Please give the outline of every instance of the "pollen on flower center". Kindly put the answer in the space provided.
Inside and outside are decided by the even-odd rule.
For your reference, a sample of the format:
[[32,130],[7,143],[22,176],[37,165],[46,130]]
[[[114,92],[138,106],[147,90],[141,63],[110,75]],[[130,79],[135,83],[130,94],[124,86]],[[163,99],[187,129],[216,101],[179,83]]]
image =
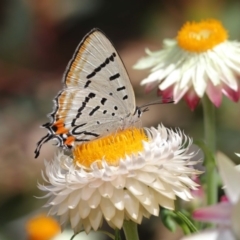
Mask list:
[[189,22],[185,23],[178,33],[177,37],[178,45],[182,48],[188,51],[193,52],[203,52],[208,50],[223,42],[228,38],[228,34],[226,30],[222,25],[221,22],[213,19],[209,19],[209,20],[198,22],[200,23],[193,22]]
[[143,129],[131,128],[125,130],[119,131],[110,135],[76,146],[73,151],[73,158],[76,164],[76,165],[80,165],[89,168],[92,163],[98,160],[100,164],[103,159],[110,165],[115,166],[119,164],[119,159],[123,158],[127,155],[133,154],[143,150],[143,146],[142,141],[147,141],[147,137]]

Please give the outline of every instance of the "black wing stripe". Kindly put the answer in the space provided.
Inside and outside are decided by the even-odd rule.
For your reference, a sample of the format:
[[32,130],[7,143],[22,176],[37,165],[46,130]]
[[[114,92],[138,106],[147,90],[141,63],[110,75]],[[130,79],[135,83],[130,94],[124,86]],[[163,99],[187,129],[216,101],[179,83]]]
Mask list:
[[120,77],[120,74],[118,72],[117,74],[110,76],[109,79],[111,81],[115,80]]
[[89,114],[89,116],[92,116],[100,107],[101,106],[97,106],[93,109],[92,110]]
[[106,66],[106,65],[110,63],[111,60],[113,62],[114,61],[114,57],[116,57],[116,55],[114,52],[110,57],[106,58],[107,59],[96,68],[93,70],[93,72],[88,75],[87,74],[87,79],[89,79],[96,75],[97,72],[102,71],[100,70]]
[[121,91],[126,89],[126,87],[125,86],[117,88],[117,91]]

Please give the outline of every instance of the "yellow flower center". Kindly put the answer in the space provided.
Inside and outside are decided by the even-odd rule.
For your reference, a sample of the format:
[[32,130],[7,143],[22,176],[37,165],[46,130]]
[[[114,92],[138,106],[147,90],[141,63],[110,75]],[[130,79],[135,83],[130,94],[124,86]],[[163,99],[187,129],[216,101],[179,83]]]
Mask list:
[[60,226],[55,219],[54,219],[43,214],[41,214],[29,220],[26,225],[26,229],[28,237],[29,240],[48,240],[52,238],[61,232],[61,230]]
[[99,167],[101,167],[101,160],[105,160],[109,165],[116,166],[119,164],[119,160],[127,155],[129,155],[137,153],[143,149],[143,145],[142,141],[147,141],[147,137],[143,129],[131,128],[125,130],[119,131],[110,135],[76,146],[73,150],[73,157],[75,164],[83,166],[89,168],[93,162],[98,161]]
[[228,34],[226,29],[222,26],[221,22],[218,21],[213,19],[209,19],[209,20],[198,22],[200,23],[193,22],[189,22],[185,23],[178,33],[177,37],[178,45],[182,48],[188,51],[193,52],[197,52],[197,53],[206,51],[225,41],[228,37]]

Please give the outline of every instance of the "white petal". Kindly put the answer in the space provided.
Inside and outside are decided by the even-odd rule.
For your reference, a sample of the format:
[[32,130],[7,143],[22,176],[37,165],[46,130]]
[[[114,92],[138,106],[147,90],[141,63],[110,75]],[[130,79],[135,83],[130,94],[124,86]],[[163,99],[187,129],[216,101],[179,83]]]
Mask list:
[[205,59],[206,63],[205,68],[206,66],[206,72],[207,78],[211,81],[214,86],[216,86],[220,84],[219,74],[218,69],[216,69],[214,61],[210,57],[206,57]]
[[105,198],[111,198],[113,194],[113,186],[110,182],[106,182],[102,184],[98,189],[99,193]]
[[185,87],[190,85],[190,81],[192,80],[193,76],[193,70],[191,69],[189,69],[185,71],[182,71],[182,76],[180,80],[180,87],[178,88],[182,89],[185,88]]
[[84,218],[86,219],[82,219],[83,227],[86,233],[88,234],[90,231],[92,227],[90,221],[90,219],[88,218]]
[[129,178],[128,180],[127,178],[126,187],[133,195],[141,195],[145,194],[144,190],[147,186],[143,184],[137,180],[133,179],[134,178]]
[[157,191],[163,195],[171,199],[175,199],[175,195],[171,186],[171,185],[168,184],[158,179],[157,181],[156,181],[151,185],[154,190]]
[[76,227],[80,220],[80,216],[78,211],[74,210],[70,210],[70,217],[71,227],[74,228]]
[[87,187],[82,188],[82,192],[81,197],[83,200],[88,200],[90,198],[94,191],[96,191],[96,189],[94,188],[90,188],[86,186]]
[[70,209],[74,209],[78,204],[81,198],[81,190],[77,190],[73,191],[69,196],[68,201],[68,206]]
[[185,189],[177,188],[175,185],[174,190],[175,194],[179,197],[186,201],[188,201],[193,198],[190,193],[190,192],[186,187]]
[[149,56],[147,57],[145,57],[139,60],[138,61],[133,67],[135,69],[144,69],[152,67],[156,64],[156,58]]
[[173,98],[176,103],[180,101],[180,100],[186,93],[189,89],[189,87],[187,85],[181,88],[180,86],[179,88],[179,84],[177,84],[174,86],[173,97]]
[[59,208],[59,206],[55,205],[57,206],[52,206],[49,211],[48,214],[51,215],[57,215]]
[[148,210],[146,210],[142,205],[138,206],[140,207],[139,214],[140,217],[140,214],[146,218],[150,218],[151,214]]
[[157,80],[161,80],[161,76],[163,72],[163,70],[159,70],[157,71],[152,73],[146,78],[141,81],[140,85],[143,85],[149,83],[155,82]]
[[205,73],[204,65],[203,67],[200,63],[199,66],[198,64],[195,71],[195,75],[193,79],[194,90],[195,90],[197,94],[200,98],[203,97],[205,91],[207,86],[206,82],[204,78],[204,71]]
[[135,197],[139,200],[141,204],[147,205],[151,205],[152,204],[151,200],[151,196],[147,195],[135,195]]
[[115,216],[116,210],[115,206],[114,206],[110,200],[106,198],[107,199],[102,199],[101,204],[100,203],[101,210],[103,214],[104,215],[106,220],[109,221]]
[[155,179],[156,178],[154,174],[148,173],[149,172],[138,171],[136,176],[136,180],[137,179],[140,181],[146,183],[144,184],[148,184],[153,183],[153,182]]
[[124,211],[121,211],[117,210],[115,216],[111,219],[111,223],[116,227],[119,229],[121,229],[123,224],[124,218]]
[[164,47],[167,47],[165,46],[170,47],[178,45],[177,44],[177,43],[176,39],[167,39],[169,38],[165,39],[163,41]]
[[58,210],[57,215],[59,215],[59,216],[67,212],[68,210],[68,205],[69,205],[67,200],[65,200],[65,201],[61,203],[58,207]]
[[82,219],[86,218],[89,214],[91,209],[89,206],[87,201],[85,201],[81,200],[79,203],[78,207],[79,211],[79,213]]
[[50,205],[57,205],[64,201],[68,196],[69,195],[57,195],[50,203]]
[[[151,204],[149,204],[147,203],[146,205],[144,201],[140,201],[145,209],[150,213],[155,216],[158,216],[159,214],[159,206],[156,198],[155,200],[151,195],[150,198],[151,198],[150,200]],[[138,199],[140,198],[138,195]]]
[[181,76],[180,75],[180,70],[178,69],[176,69],[172,71],[160,85],[160,89],[163,90],[167,89],[169,87],[179,80]]
[[[230,87],[234,90],[237,90],[237,85],[236,78],[233,74],[232,72],[219,57],[217,53],[213,52],[209,52],[210,58],[211,56],[213,60],[214,59],[215,66],[218,65],[217,70],[218,68],[218,73],[221,80],[224,82]],[[222,74],[222,78],[221,76]]]
[[221,58],[227,66],[228,67],[233,70],[236,74],[240,74],[239,55],[238,57],[239,51],[237,54],[237,50],[239,50],[239,46],[236,47],[238,48],[232,47],[232,46],[231,42],[229,45],[228,43],[229,49],[225,49],[224,47],[218,49],[219,53],[221,51],[222,56]]
[[139,201],[130,193],[127,192],[129,191],[125,191],[124,194],[124,200],[125,208],[128,213],[131,217],[132,221],[133,220],[138,218],[139,208]]
[[124,208],[124,190],[122,189],[116,189],[115,188],[114,193],[111,199],[110,199],[111,201],[118,210],[123,210]]
[[181,240],[236,240],[232,233],[227,229],[213,229],[211,230],[206,230],[199,233],[194,234],[181,238]]
[[233,206],[231,214],[232,225],[231,225],[234,232],[238,239],[240,239],[240,230],[239,226],[240,218],[240,198],[237,203]]
[[102,222],[102,213],[100,209],[101,208],[95,208],[97,209],[92,209],[90,213],[89,218],[92,228],[96,231],[100,226]]
[[88,186],[91,188],[97,188],[101,186],[103,182],[98,179],[96,179],[96,180],[91,182]]
[[118,176],[112,181],[111,182],[111,183],[115,188],[120,189],[124,188],[126,184],[126,177],[124,176],[118,175],[120,176]]
[[154,195],[156,200],[160,206],[161,206],[165,208],[170,210],[174,210],[175,209],[174,204],[174,200],[172,199],[170,199],[159,193],[155,193]]
[[60,218],[59,223],[60,221],[60,225],[62,225],[66,224],[69,218],[69,211],[67,211],[67,212],[61,215]]
[[220,152],[218,152],[217,155],[217,160],[219,171],[220,174],[224,184],[226,187],[224,190],[226,193],[231,203],[235,204],[238,200],[240,197],[240,189],[239,185],[240,181],[240,176],[239,172],[235,169],[235,165],[227,156]]
[[87,200],[89,207],[93,209],[93,208],[97,208],[99,205],[101,200],[101,196],[97,190],[92,194],[92,195],[88,201]]

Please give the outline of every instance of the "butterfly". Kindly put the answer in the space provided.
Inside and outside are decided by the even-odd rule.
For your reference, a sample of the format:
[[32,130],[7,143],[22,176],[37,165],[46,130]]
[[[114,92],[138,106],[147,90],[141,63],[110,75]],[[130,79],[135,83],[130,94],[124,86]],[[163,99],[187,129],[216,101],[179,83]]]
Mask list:
[[64,87],[54,99],[54,111],[49,116],[51,121],[41,126],[48,130],[48,134],[41,139],[37,144],[35,152],[35,159],[39,156],[40,150],[43,144],[52,139],[58,140],[56,145],[65,149],[70,149],[76,145],[99,138],[117,131],[125,129],[137,122],[144,110],[136,106],[134,92],[126,70],[123,63],[116,50],[110,41],[101,30],[94,28],[83,39],[78,46],[66,69],[65,73],[63,77]]

